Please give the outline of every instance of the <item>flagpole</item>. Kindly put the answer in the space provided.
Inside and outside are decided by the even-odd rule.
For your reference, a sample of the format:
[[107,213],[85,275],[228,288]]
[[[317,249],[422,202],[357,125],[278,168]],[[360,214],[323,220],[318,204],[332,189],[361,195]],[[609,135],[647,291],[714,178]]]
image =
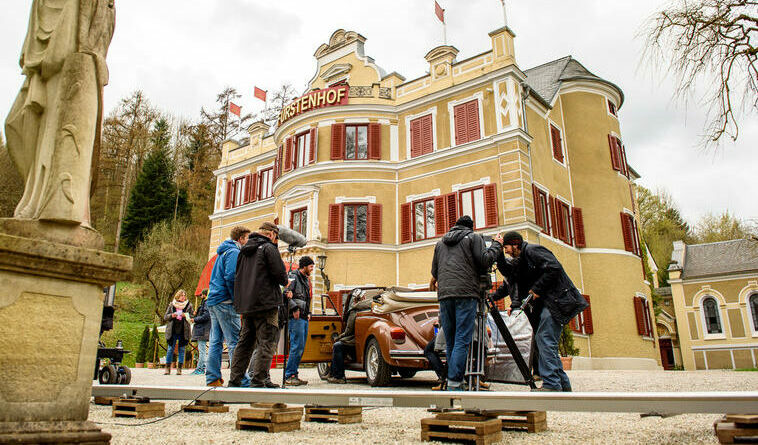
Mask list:
[[444,45],[447,45],[446,30],[446,22],[443,21],[443,39]]
[[504,26],[507,27],[508,25],[507,12],[505,2],[505,0],[500,0],[502,5],[504,22]]

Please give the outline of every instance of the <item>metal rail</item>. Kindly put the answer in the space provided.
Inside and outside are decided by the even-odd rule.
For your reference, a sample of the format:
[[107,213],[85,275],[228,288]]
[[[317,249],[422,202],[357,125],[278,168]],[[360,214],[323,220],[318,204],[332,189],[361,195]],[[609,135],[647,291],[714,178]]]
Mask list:
[[236,388],[180,387],[108,385],[94,385],[91,395],[116,397],[124,395],[147,397],[160,400],[214,400],[229,403],[274,402],[331,406],[448,408],[457,407],[472,410],[559,411],[618,412],[674,414],[687,413],[758,413],[758,391],[732,392],[642,392],[638,393],[620,392],[576,392],[572,393],[532,392],[463,392],[366,390],[350,391],[341,390],[263,389]]

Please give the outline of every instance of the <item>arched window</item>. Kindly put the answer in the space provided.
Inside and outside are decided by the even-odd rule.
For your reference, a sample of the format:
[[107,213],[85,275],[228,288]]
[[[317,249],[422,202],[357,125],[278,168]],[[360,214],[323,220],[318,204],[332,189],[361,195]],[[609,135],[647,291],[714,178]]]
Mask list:
[[758,293],[753,293],[749,298],[748,303],[752,317],[753,329],[754,332],[758,332]]
[[715,298],[710,296],[703,299],[703,303],[702,304],[707,334],[722,334],[723,331],[719,314],[718,304]]

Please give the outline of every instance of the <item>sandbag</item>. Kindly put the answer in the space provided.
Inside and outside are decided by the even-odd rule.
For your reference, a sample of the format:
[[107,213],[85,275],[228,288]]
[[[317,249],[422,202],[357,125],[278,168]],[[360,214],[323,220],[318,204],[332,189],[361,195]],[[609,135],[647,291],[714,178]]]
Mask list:
[[[512,383],[525,383],[524,379],[494,321],[489,314],[487,321],[492,333],[492,340],[496,353],[494,359],[488,361],[485,372],[488,381],[492,381]],[[518,315],[509,317],[505,311],[500,313],[525,362],[529,363],[533,337],[533,329],[524,311],[518,311]]]

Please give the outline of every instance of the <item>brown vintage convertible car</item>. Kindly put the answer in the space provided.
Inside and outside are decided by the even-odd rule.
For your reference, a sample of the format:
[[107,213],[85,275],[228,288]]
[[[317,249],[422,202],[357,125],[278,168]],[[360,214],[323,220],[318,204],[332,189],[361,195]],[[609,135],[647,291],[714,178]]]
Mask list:
[[[423,349],[434,336],[434,325],[437,321],[439,309],[436,292],[416,292],[410,289],[393,288],[354,289],[349,295],[345,305],[359,293],[365,292],[365,298],[373,299],[372,308],[358,313],[355,322],[356,350],[355,357],[347,357],[346,370],[365,371],[370,386],[388,386],[393,375],[398,375],[402,378],[412,378],[417,371],[429,369],[428,363],[423,354]],[[325,379],[328,374],[332,356],[332,345],[337,335],[343,331],[344,318],[333,310],[331,315],[313,315],[309,324],[309,331],[302,363],[317,363],[320,377]]]

